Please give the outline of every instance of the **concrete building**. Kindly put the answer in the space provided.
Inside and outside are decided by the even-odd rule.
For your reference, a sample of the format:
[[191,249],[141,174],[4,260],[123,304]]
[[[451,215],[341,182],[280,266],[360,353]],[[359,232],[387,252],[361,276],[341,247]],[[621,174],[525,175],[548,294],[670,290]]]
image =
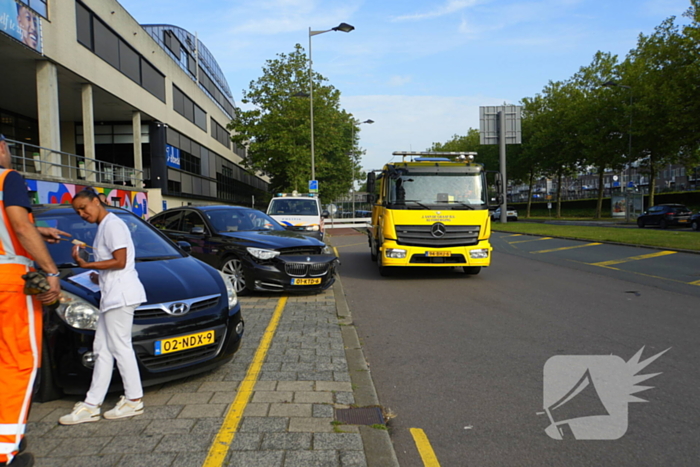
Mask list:
[[111,203],[129,208],[143,216],[149,216],[167,207],[214,202],[251,205],[255,198],[262,203],[268,190],[267,180],[243,169],[241,164],[244,148],[235,147],[226,126],[234,116],[234,100],[225,78],[213,56],[196,36],[178,27],[167,25],[139,25],[116,0],[0,0],[0,132],[13,142],[13,166],[24,174],[36,203],[64,203],[86,185],[106,193]]

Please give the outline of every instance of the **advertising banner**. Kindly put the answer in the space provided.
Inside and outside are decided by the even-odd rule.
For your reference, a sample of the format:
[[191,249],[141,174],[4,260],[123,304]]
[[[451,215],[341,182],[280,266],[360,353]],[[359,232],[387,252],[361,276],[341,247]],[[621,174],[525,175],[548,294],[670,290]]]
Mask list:
[[10,36],[34,50],[40,53],[42,52],[41,29],[41,17],[35,13],[25,5],[14,0],[0,0],[0,32]]
[[175,168],[180,169],[180,149],[174,147],[170,145],[166,145],[166,162],[167,166]]

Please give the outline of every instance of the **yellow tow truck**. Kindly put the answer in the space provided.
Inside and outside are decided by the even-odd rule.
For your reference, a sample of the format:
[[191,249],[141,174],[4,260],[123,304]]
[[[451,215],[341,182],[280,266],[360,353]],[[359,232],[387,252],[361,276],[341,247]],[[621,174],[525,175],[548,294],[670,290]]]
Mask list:
[[[474,163],[475,153],[461,152],[394,152],[393,156],[402,156],[402,162],[387,163],[381,171],[369,171],[367,190],[373,195],[379,182],[378,196],[372,195],[372,216],[368,234],[372,261],[377,261],[381,276],[387,276],[393,267],[462,267],[465,274],[474,275],[490,264],[492,248],[489,242],[491,231],[491,222],[486,172],[481,165]],[[499,172],[491,172],[495,174],[496,193],[500,193],[501,178]],[[496,195],[496,205],[502,205],[502,195]]]

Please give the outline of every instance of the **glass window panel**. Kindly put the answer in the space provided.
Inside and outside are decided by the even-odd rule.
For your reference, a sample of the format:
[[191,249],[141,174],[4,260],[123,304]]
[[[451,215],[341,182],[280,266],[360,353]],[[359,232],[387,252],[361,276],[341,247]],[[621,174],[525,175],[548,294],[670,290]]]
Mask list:
[[77,34],[77,38],[79,42],[91,50],[93,49],[92,38],[91,16],[89,11],[79,3],[76,3],[76,12]]
[[178,181],[178,183],[181,179],[181,172],[175,170],[169,169],[168,170],[168,179],[174,181]]
[[173,107],[175,111],[184,116],[184,95],[177,87],[173,86]]
[[144,88],[163,102],[166,102],[165,97],[165,80],[163,75],[144,59],[142,57],[141,62],[141,83]]
[[192,193],[192,175],[182,174],[182,182],[181,189],[182,193]]
[[47,17],[47,9],[46,4],[44,1],[38,0],[31,0],[30,7],[33,9],[43,17]]
[[174,147],[179,148],[180,146],[180,134],[176,131],[168,127],[167,130],[167,144],[168,144]]
[[115,135],[114,138],[114,143],[121,144],[132,144],[133,142],[133,136],[131,135]]
[[140,68],[140,56],[130,47],[124,42],[120,40],[119,43],[119,55],[120,65],[119,67],[120,71],[135,82],[139,84],[141,83]]
[[109,135],[96,135],[95,138],[95,144],[112,144],[112,136],[111,134]]
[[133,133],[133,126],[131,125],[115,125],[114,124],[113,129],[114,134],[125,134],[132,135]]
[[198,106],[196,104],[194,107],[194,123],[203,130],[206,131],[206,112]]
[[99,134],[105,135],[106,134],[110,135],[114,132],[113,131],[112,125],[95,125],[94,132],[96,135]]
[[117,36],[99,20],[94,19],[93,23],[94,31],[94,52],[100,57],[118,69],[119,67],[119,40]]
[[185,95],[184,110],[184,115],[189,121],[194,122],[194,104],[192,100],[186,96]]

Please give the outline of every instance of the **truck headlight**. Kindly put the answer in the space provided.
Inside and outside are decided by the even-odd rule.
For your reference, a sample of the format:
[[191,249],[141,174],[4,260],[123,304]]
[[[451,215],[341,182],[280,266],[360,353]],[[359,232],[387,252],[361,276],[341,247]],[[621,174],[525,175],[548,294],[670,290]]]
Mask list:
[[249,247],[245,249],[254,257],[261,260],[268,260],[273,258],[279,255],[280,253],[279,251],[264,249]]
[[385,252],[385,256],[388,258],[402,259],[406,257],[406,250],[400,249],[386,249]]
[[483,259],[488,258],[489,253],[488,249],[476,249],[470,251],[470,257],[473,259]]
[[96,330],[97,323],[99,319],[99,309],[78,296],[62,290],[60,299],[60,303],[55,312],[70,326],[77,329]]
[[228,299],[228,308],[230,309],[234,307],[238,303],[237,296],[235,289],[231,280],[224,274],[221,271],[217,270],[221,276],[224,283],[226,287]]

